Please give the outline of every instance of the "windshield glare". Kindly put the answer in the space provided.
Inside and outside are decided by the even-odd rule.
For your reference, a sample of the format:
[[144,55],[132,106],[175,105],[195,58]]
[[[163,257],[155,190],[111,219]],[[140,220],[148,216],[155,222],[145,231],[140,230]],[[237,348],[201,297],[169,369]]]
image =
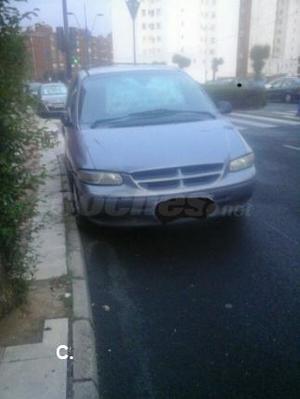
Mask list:
[[49,86],[45,86],[41,88],[41,94],[45,96],[52,95],[60,95],[67,94],[67,88],[63,85],[53,85]]
[[216,108],[207,96],[196,82],[182,72],[172,71],[160,71],[146,71],[106,74],[94,77],[87,78],[84,83],[81,94],[81,103],[79,116],[81,124],[86,124],[91,125],[96,121],[121,117],[126,115],[162,109],[167,110],[202,112],[211,113],[213,116],[217,114]]

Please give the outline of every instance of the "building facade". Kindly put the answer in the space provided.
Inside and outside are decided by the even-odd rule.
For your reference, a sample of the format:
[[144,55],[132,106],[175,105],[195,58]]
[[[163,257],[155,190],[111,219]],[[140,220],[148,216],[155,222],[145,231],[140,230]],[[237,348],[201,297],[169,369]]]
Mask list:
[[26,45],[29,58],[31,60],[32,72],[32,79],[38,81],[43,81],[60,74],[64,72],[65,68],[65,61],[63,53],[58,49],[56,35],[51,26],[45,25],[36,25],[33,27],[29,28],[25,31]]
[[300,0],[240,0],[240,14],[239,35],[237,65],[237,74],[242,77],[253,74],[252,61],[250,57],[251,48],[255,45],[269,45],[270,49],[270,56],[266,63],[264,70],[264,74],[269,76],[282,74],[295,75],[299,74],[300,70]]
[[[136,20],[137,62],[146,63],[160,62],[171,64],[174,54],[179,54],[187,57],[191,60],[191,64],[187,71],[197,80],[204,81],[212,78],[211,62],[214,57],[223,58],[225,64],[220,68],[219,76],[233,76],[236,72],[237,38],[238,28],[238,18],[239,6],[235,0],[187,0],[141,0],[138,14]],[[115,62],[133,62],[133,32],[131,18],[125,0],[113,0],[112,13],[113,52]]]
[[[61,37],[58,32],[63,28],[59,28],[55,32],[52,27],[47,25],[36,25],[35,27],[27,29],[25,33],[28,55],[31,61],[32,69],[32,80],[38,81],[57,80],[64,80],[66,67],[65,62],[65,55],[63,51],[63,43],[61,43]],[[72,69],[74,73],[78,70],[88,66],[98,66],[111,64],[112,60],[112,35],[110,34],[105,37],[101,36],[95,37],[90,35],[86,35],[86,30],[70,27],[69,32],[69,42],[70,48]]]
[[250,38],[251,15],[252,5],[252,0],[240,0],[239,22],[238,37],[237,63],[236,72],[237,77],[242,78],[246,78],[248,74],[248,70]]

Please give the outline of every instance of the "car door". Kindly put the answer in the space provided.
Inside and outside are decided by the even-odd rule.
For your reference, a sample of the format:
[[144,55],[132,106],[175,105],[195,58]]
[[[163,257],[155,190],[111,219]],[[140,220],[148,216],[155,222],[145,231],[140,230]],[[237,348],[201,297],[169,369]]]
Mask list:
[[281,93],[283,81],[283,79],[279,79],[275,81],[274,81],[268,91],[268,98],[273,101],[279,101],[282,94]]
[[284,79],[283,83],[282,81],[281,90],[280,101],[286,102],[289,103],[293,101],[293,90],[294,80],[292,79]]
[[289,87],[289,92],[291,96],[291,101],[294,102],[296,101],[297,103],[300,99],[300,79],[294,78],[295,79],[291,79],[290,88]]
[[76,79],[72,84],[70,88],[67,101],[65,117],[64,126],[65,148],[65,156],[66,166],[69,173],[71,173],[76,168],[74,164],[74,139],[76,134],[77,126],[77,109],[76,111],[77,106],[78,86],[78,82]]

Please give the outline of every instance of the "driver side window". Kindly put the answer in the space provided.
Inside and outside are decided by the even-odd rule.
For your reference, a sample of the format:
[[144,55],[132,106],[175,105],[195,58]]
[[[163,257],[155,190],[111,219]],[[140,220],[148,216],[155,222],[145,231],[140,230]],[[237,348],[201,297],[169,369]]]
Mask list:
[[278,81],[273,82],[272,87],[273,88],[277,89],[281,87],[282,87],[283,82],[282,80],[278,80]]

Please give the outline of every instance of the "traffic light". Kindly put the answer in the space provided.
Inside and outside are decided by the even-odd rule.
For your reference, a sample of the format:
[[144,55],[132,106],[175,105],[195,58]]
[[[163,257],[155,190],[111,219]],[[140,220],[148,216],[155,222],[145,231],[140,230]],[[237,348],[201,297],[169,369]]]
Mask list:
[[79,62],[80,62],[79,58],[76,56],[72,56],[72,60],[71,64],[72,62],[72,67],[74,67],[79,66]]

